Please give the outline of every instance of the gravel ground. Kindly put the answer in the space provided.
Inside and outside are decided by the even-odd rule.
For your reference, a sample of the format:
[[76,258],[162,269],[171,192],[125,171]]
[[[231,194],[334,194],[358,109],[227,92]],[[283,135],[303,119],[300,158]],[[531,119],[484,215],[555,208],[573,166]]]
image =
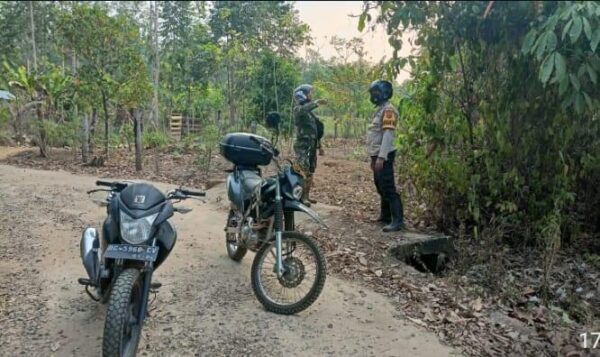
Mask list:
[[[459,353],[440,343],[436,336],[397,316],[394,308],[387,298],[355,283],[329,276],[323,293],[312,307],[296,316],[281,316],[266,312],[254,297],[250,285],[250,268],[253,254],[249,254],[241,264],[228,259],[224,246],[223,229],[226,213],[218,202],[222,197],[218,188],[210,191],[207,203],[189,202],[184,204],[194,209],[190,214],[173,217],[179,239],[171,255],[154,276],[163,286],[151,307],[152,313],[145,325],[138,355],[155,356],[242,356],[249,355],[338,356],[434,356],[455,355]],[[95,177],[69,174],[61,171],[41,171],[0,165],[0,356],[97,356],[101,354],[101,344],[105,307],[89,299],[76,280],[86,273],[79,260],[79,241],[82,230],[89,225],[100,227],[105,211],[93,203],[84,191],[94,187]],[[170,185],[159,184],[162,190]]]

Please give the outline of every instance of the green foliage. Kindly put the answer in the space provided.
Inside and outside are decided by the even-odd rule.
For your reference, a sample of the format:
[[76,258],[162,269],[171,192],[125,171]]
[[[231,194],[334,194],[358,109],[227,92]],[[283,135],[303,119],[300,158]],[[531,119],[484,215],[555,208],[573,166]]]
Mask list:
[[[506,237],[516,242],[529,237],[554,252],[557,236],[566,239],[580,225],[597,232],[599,215],[593,208],[600,206],[600,195],[595,182],[599,182],[600,131],[597,77],[599,61],[594,35],[599,27],[598,2],[495,2],[487,18],[482,15],[489,2],[385,2],[369,2],[365,7],[377,10],[366,10],[362,21],[385,24],[396,54],[386,67],[391,74],[397,74],[402,67],[410,65],[414,77],[404,87],[399,103],[402,127],[398,129],[402,174],[419,188],[418,198],[429,205],[441,229],[456,229],[461,222],[468,224],[474,237],[493,220],[502,223]],[[414,43],[421,47],[421,55],[399,56],[402,45],[401,35],[409,30],[418,30]]]
[[161,150],[168,146],[171,140],[168,135],[161,131],[154,130],[152,131],[144,132],[142,138],[144,147],[153,149],[157,149]]
[[79,121],[68,121],[60,124],[52,121],[46,120],[40,123],[43,127],[47,136],[47,144],[52,147],[76,147],[80,141],[80,136]]
[[196,147],[197,158],[196,158],[195,162],[199,167],[206,172],[210,171],[210,167],[212,160],[212,156],[214,151],[217,147],[220,138],[219,133],[217,126],[211,123],[209,123],[202,127],[202,132],[199,138],[200,145]]
[[552,12],[545,6],[538,10],[546,15],[536,20],[523,41],[522,53],[534,56],[537,62],[541,62],[539,70],[539,78],[543,85],[549,84],[558,88],[560,96],[566,109],[574,109],[580,114],[586,109],[593,112],[600,104],[598,100],[598,82],[597,78],[600,71],[600,54],[597,50],[600,39],[600,3],[591,1],[582,3],[578,2],[564,2],[552,7]]
[[272,111],[278,111],[281,115],[282,123],[280,128],[283,133],[288,133],[292,120],[291,95],[299,80],[299,72],[297,63],[283,58],[279,58],[273,53],[269,52],[265,52],[251,75],[252,82],[257,84],[250,94],[250,102],[251,106],[250,115],[244,126],[249,126],[251,120],[255,120],[259,123],[263,124],[268,113]]
[[9,109],[1,104],[0,105],[0,132],[7,130],[10,124],[10,113]]

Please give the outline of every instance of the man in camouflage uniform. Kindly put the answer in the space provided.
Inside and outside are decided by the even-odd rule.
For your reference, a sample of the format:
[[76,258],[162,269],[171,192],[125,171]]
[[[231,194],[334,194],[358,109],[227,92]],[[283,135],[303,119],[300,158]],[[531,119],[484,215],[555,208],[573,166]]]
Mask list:
[[294,169],[304,177],[304,185],[302,198],[302,202],[308,206],[316,201],[310,199],[310,190],[312,185],[313,175],[316,169],[316,161],[317,149],[322,153],[320,146],[320,138],[322,135],[322,124],[312,111],[320,105],[324,104],[324,100],[312,100],[312,85],[304,84],[295,89],[294,94],[294,100],[296,105],[294,107],[294,122],[296,129],[296,141],[294,145],[295,157]]
[[403,209],[401,199],[395,187],[394,170],[393,166],[396,152],[395,145],[395,132],[399,116],[398,111],[389,101],[393,94],[393,87],[389,81],[377,80],[370,85],[369,90],[371,102],[376,105],[376,110],[371,124],[368,129],[367,142],[367,151],[371,158],[371,168],[374,174],[374,181],[381,200],[381,212],[377,222],[390,223],[383,228],[384,233],[398,231],[404,228],[403,215]]

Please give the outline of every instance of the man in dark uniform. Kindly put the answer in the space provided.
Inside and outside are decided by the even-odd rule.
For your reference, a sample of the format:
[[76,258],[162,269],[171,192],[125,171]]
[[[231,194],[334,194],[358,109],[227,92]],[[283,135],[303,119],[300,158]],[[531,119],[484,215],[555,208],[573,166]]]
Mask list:
[[319,127],[323,125],[312,111],[320,105],[325,103],[323,99],[312,101],[312,85],[304,84],[295,89],[294,94],[294,100],[296,105],[294,107],[294,122],[296,129],[296,141],[294,145],[295,157],[294,167],[295,171],[303,175],[305,184],[303,189],[302,202],[309,207],[311,203],[316,203],[316,201],[310,199],[310,190],[312,186],[313,175],[316,169],[316,159],[317,149],[320,149],[320,138]]
[[376,80],[369,86],[370,100],[376,107],[372,122],[368,129],[367,142],[367,150],[371,160],[371,168],[374,174],[374,181],[381,200],[381,212],[377,222],[390,223],[383,228],[383,232],[392,232],[404,229],[403,210],[401,199],[395,187],[394,170],[393,166],[396,152],[395,145],[395,131],[399,117],[398,110],[388,102],[393,94],[393,88],[390,82],[382,80]]

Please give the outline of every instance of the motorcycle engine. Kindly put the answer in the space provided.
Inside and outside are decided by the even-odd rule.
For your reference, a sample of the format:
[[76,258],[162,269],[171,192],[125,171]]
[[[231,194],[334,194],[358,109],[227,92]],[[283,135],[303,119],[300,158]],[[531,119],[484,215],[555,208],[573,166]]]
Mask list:
[[249,250],[255,251],[259,249],[261,241],[264,239],[264,233],[260,230],[255,228],[256,226],[254,222],[252,217],[248,217],[246,221],[241,228],[241,238],[244,243]]

